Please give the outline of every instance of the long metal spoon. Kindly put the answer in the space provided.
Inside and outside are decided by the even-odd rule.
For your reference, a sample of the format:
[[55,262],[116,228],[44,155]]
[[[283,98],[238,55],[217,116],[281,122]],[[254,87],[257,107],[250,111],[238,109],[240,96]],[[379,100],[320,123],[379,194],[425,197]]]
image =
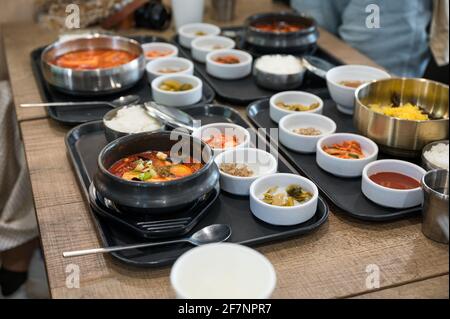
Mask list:
[[38,107],[43,107],[52,106],[56,107],[67,106],[84,106],[89,107],[87,106],[104,105],[113,108],[121,107],[122,106],[135,104],[139,102],[140,98],[138,95],[127,95],[118,98],[110,102],[104,101],[97,101],[75,102],[57,102],[39,103],[35,103],[21,104],[20,106],[25,108]]
[[126,250],[159,246],[162,245],[167,245],[179,243],[189,243],[195,246],[206,245],[204,244],[223,242],[230,238],[232,232],[230,227],[228,225],[220,224],[214,224],[206,227],[200,230],[195,233],[190,237],[171,241],[152,243],[147,243],[131,245],[110,247],[104,248],[99,248],[66,252],[63,253],[63,257],[67,258],[68,257],[82,256],[91,254],[104,253],[108,253]]

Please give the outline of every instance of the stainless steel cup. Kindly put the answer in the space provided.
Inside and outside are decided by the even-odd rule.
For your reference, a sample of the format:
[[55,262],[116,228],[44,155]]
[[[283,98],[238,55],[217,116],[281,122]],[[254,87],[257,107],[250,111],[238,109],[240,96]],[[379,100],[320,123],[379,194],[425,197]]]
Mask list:
[[235,14],[236,0],[212,0],[213,18],[218,21],[223,22],[228,22],[233,20],[235,16]]
[[423,177],[421,182],[424,193],[423,218],[422,231],[427,237],[437,242],[448,244],[449,242],[449,171],[440,169],[430,171]]

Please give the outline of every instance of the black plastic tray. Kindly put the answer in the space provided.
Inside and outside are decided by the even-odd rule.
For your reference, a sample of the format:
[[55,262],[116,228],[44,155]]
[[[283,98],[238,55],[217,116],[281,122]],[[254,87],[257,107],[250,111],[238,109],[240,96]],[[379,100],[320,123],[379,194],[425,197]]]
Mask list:
[[[335,205],[346,213],[358,219],[369,221],[386,221],[408,217],[416,214],[422,211],[420,207],[402,210],[383,207],[376,204],[365,197],[361,190],[361,178],[345,178],[337,177],[321,169],[316,163],[316,154],[303,154],[292,151],[279,144],[278,147],[281,154],[297,169],[304,174],[314,182],[325,196]],[[247,110],[248,116],[252,122],[258,127],[267,128],[278,128],[278,125],[270,119],[269,110],[269,99],[264,99],[250,104]],[[334,120],[337,125],[337,132],[357,133],[354,127],[352,117],[341,113],[337,109],[335,104],[329,97],[324,100],[324,109],[323,114]],[[379,159],[389,158],[386,154],[379,153]]]
[[[43,76],[40,64],[41,54],[45,47],[41,47],[31,52],[31,62],[34,76],[37,82],[41,97],[44,102],[93,101],[111,101],[121,96],[132,94],[140,96],[142,102],[146,102],[152,100],[151,90],[146,73],[136,85],[129,89],[118,93],[103,95],[87,96],[71,95],[63,92],[47,84]],[[92,107],[48,107],[47,112],[51,118],[63,124],[72,126],[91,121],[100,120],[111,108],[105,105],[98,104]],[[203,96],[201,101],[194,105],[202,105],[213,102],[215,94],[212,88],[207,83],[203,87]],[[156,42],[168,42],[164,38],[153,36],[138,36],[133,38],[141,43]]]
[[[274,95],[278,91],[273,91],[262,88],[256,84],[252,75],[247,76],[246,78],[235,80],[222,80],[209,75],[206,70],[206,66],[204,63],[196,62],[192,57],[190,50],[180,45],[176,35],[171,41],[179,47],[180,56],[183,56],[193,61],[196,73],[206,81],[215,91],[218,96],[225,101],[240,105],[248,105],[248,103]],[[298,88],[303,90],[307,88],[311,90],[323,88],[326,84],[324,80],[308,72],[307,71],[303,84]],[[323,59],[335,65],[340,65],[342,62],[334,58],[319,48],[317,48],[313,55]],[[245,50],[254,55],[256,53],[246,47],[243,37],[238,36],[235,46],[239,49]],[[243,32],[243,27],[234,27],[230,28],[225,28],[221,31],[226,32],[232,31],[238,34]]]
[[[227,224],[231,226],[233,233],[229,241],[247,245],[255,245],[282,239],[310,232],[322,225],[327,219],[329,211],[326,203],[320,198],[317,213],[312,219],[300,225],[284,227],[270,225],[258,220],[251,214],[247,197],[235,196],[222,192],[210,211],[192,231],[193,232],[207,225],[219,223]],[[96,171],[96,161],[99,153],[106,144],[101,120],[83,124],[71,130],[66,137],[66,143],[68,152],[86,199],[89,200],[88,189],[93,175]],[[138,249],[113,253],[114,257],[125,263],[142,267],[164,266],[173,262],[192,246],[182,244],[163,247],[146,249]],[[126,231],[115,223],[109,222],[91,209],[92,214],[104,246],[140,243],[143,239]],[[204,124],[216,122],[232,122],[248,128],[246,123],[237,112],[227,107],[219,106],[205,106],[203,107],[192,107],[186,110],[190,114],[200,120]],[[280,158],[279,167],[279,172],[290,172],[297,173],[285,160]]]

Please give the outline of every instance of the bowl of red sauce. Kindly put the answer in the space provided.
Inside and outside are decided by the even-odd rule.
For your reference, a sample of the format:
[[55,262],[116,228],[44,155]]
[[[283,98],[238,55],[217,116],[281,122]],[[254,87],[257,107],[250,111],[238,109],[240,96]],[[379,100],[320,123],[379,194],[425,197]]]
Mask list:
[[421,205],[423,201],[423,192],[420,183],[421,179],[427,172],[419,166],[406,161],[396,160],[379,160],[367,165],[363,170],[362,181],[362,191],[367,198],[376,203],[382,206],[403,209],[409,208]]

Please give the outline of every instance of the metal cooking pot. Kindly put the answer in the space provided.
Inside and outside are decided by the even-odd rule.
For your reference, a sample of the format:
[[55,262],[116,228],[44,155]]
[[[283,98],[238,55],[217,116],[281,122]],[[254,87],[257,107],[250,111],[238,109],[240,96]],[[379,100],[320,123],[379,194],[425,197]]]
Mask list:
[[[115,93],[130,88],[141,79],[145,70],[145,59],[143,51],[140,45],[137,41],[123,37],[117,36],[109,36],[96,34],[72,40],[64,41],[58,41],[45,48],[41,57],[41,65],[44,77],[49,84],[62,91],[69,94],[76,95],[80,94],[87,95],[97,95]],[[87,49],[110,49],[125,50],[138,56],[137,58],[128,63],[112,68],[89,70],[76,70],[57,66],[51,63],[56,58],[67,53]]]
[[[276,53],[310,52],[315,46],[319,35],[317,25],[314,19],[302,14],[291,12],[283,12],[279,13],[272,13],[258,14],[251,16],[246,20],[245,27],[245,39],[247,43],[254,46],[262,51]],[[256,25],[269,23],[280,22],[280,21],[303,26],[304,28],[296,32],[285,32],[287,33],[262,31],[255,27]]]

